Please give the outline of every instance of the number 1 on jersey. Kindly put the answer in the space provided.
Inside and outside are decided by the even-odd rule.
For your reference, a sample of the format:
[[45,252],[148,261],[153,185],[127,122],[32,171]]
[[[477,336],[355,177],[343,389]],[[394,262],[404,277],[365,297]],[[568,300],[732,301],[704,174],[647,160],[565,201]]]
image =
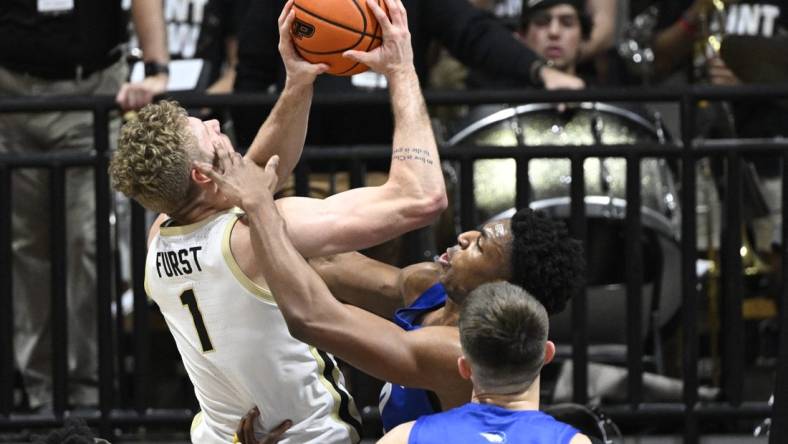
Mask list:
[[202,315],[197,304],[197,301],[193,290],[190,289],[183,292],[180,297],[182,304],[188,307],[200,340],[203,352],[213,351],[213,347],[202,317]]

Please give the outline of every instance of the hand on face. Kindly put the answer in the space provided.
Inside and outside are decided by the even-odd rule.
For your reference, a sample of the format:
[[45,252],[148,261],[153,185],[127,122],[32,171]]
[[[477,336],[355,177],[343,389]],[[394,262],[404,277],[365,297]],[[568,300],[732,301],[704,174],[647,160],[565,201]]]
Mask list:
[[295,12],[293,9],[294,0],[289,0],[283,9],[278,19],[279,35],[280,38],[278,48],[285,66],[287,77],[287,82],[292,82],[296,84],[309,84],[313,83],[316,77],[330,68],[325,64],[313,64],[303,59],[296,51],[290,31],[292,28],[295,18]]
[[385,0],[388,11],[388,17],[376,0],[366,0],[369,7],[372,11],[381,26],[383,37],[383,43],[376,49],[366,52],[351,50],[347,51],[342,55],[352,60],[365,64],[373,70],[386,76],[399,72],[407,72],[414,69],[413,64],[413,53],[407,19],[407,12],[401,0]]
[[212,180],[218,191],[233,205],[245,209],[249,206],[273,197],[278,181],[276,170],[279,162],[279,157],[275,155],[270,158],[263,169],[251,160],[246,159],[226,145],[222,144],[214,144],[214,165],[210,165],[204,162],[195,161],[194,166],[197,170]]

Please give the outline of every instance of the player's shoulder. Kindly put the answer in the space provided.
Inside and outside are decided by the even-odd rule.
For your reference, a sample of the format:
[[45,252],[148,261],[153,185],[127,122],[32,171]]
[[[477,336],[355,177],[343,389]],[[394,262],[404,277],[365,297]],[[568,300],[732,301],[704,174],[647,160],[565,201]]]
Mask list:
[[398,284],[403,300],[404,306],[409,306],[423,293],[438,282],[440,274],[440,266],[433,262],[422,262],[405,267],[401,271]]
[[581,433],[578,433],[571,439],[569,444],[592,444],[591,440],[588,436]]

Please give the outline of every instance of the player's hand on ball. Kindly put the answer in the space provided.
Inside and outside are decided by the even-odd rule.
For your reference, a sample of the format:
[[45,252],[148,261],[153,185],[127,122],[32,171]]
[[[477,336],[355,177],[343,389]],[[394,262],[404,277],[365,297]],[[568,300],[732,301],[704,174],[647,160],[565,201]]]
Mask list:
[[322,63],[316,64],[311,63],[303,59],[297,52],[293,44],[293,38],[290,32],[295,19],[295,12],[293,9],[294,0],[289,0],[285,5],[278,19],[279,35],[280,38],[278,48],[285,66],[287,77],[286,83],[301,84],[309,84],[313,83],[316,77],[329,69],[328,65]]
[[388,17],[375,0],[366,0],[369,7],[373,12],[382,29],[383,41],[382,45],[368,52],[352,50],[346,51],[343,55],[348,58],[366,65],[375,71],[387,76],[400,72],[413,70],[413,53],[407,19],[407,14],[404,6],[400,0],[385,0],[388,11]]

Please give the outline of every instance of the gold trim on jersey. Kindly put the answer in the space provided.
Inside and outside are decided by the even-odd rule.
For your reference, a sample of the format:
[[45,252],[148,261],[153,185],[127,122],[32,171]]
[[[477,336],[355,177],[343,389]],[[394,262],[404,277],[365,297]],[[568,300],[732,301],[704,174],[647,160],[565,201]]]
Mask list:
[[190,430],[190,432],[194,432],[195,429],[200,425],[203,420],[203,411],[199,411],[198,413],[194,415],[191,425]]
[[[350,434],[352,442],[358,442],[360,438],[358,430],[340,417],[340,409],[342,406],[342,400],[337,388],[339,385],[339,373],[337,366],[333,366],[332,376],[333,382],[329,381],[324,375],[326,364],[319,352],[314,346],[309,346],[309,351],[316,360],[318,367],[317,374],[321,383],[326,389],[333,399],[334,403],[332,409],[331,416],[336,422],[345,426]],[[348,403],[353,404],[351,397]]]
[[240,220],[237,212],[233,219],[227,223],[222,240],[222,253],[227,265],[239,283],[251,293],[266,302],[276,305],[276,302],[270,290],[252,281],[241,269],[234,257],[231,250],[231,244],[230,239],[232,231],[235,225]]
[[228,212],[224,211],[210,216],[204,219],[189,225],[177,226],[169,227],[164,224],[170,223],[172,219],[165,220],[160,226],[159,231],[162,236],[172,236],[189,234],[199,229]]

